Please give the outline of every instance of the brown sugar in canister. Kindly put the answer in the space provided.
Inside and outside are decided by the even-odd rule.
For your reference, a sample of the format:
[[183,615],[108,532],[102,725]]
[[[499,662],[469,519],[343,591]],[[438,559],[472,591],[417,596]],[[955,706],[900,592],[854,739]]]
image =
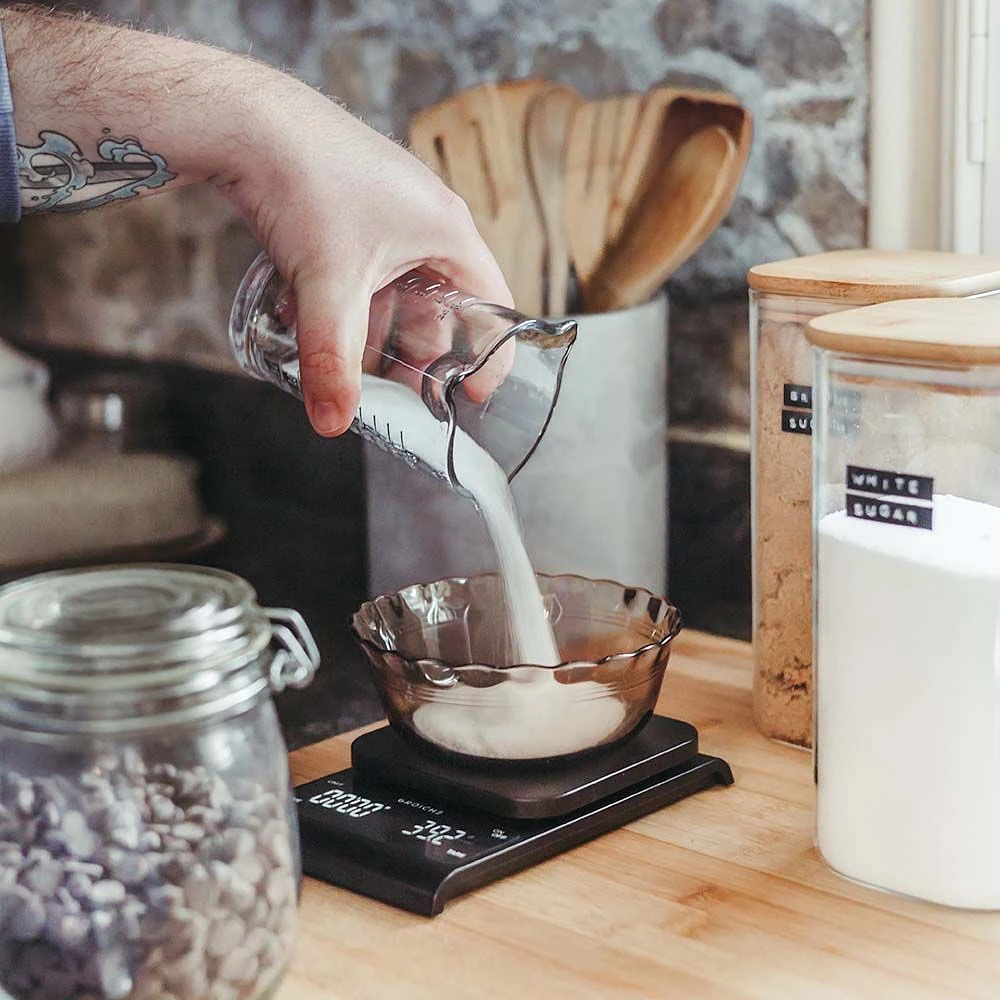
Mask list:
[[751,310],[752,408],[753,637],[754,653],[753,704],[756,725],[766,736],[802,746],[812,746],[813,595],[812,590],[812,351],[805,337],[805,325],[815,316],[877,302],[916,297],[962,297],[1000,292],[1000,259],[940,252],[849,250],[815,255],[756,266],[749,271]]

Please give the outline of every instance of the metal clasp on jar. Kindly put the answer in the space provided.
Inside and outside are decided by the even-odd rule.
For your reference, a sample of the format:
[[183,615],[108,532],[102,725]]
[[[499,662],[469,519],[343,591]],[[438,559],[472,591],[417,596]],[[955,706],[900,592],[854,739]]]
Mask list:
[[288,687],[299,688],[307,686],[313,679],[320,663],[320,652],[302,615],[295,610],[278,608],[261,608],[272,626],[273,643],[278,647],[271,661],[269,669],[269,681],[272,692],[277,693]]

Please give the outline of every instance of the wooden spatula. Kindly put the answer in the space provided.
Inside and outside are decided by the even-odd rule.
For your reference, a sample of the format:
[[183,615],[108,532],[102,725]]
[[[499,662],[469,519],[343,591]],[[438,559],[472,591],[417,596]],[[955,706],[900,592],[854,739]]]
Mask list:
[[571,87],[554,86],[536,95],[530,104],[527,114],[525,139],[530,178],[538,214],[543,229],[545,246],[543,262],[544,295],[542,313],[548,316],[561,316],[567,311],[569,259],[564,208],[565,161],[570,127],[574,113],[585,99]]
[[628,140],[632,133],[639,106],[637,95],[630,94],[597,102],[587,102],[579,105],[573,117],[567,149],[564,201],[570,256],[580,286],[584,287],[591,279],[605,249],[608,218],[617,174],[620,170]]
[[[610,100],[614,107],[614,141],[612,152],[610,182],[609,215],[615,200],[618,182],[622,175],[624,164],[629,156],[635,137],[635,133],[643,101],[643,95],[638,93],[628,93]],[[605,229],[607,235],[608,227],[607,222]]]
[[671,156],[663,160],[645,195],[632,212],[618,242],[610,247],[594,277],[584,289],[584,301],[588,310],[597,312],[630,307],[646,300],[697,249],[699,233],[704,240],[706,222],[717,209],[717,203],[724,195],[731,161],[736,157],[736,143],[725,127],[714,125],[700,129],[684,141]]
[[514,151],[504,107],[495,85],[484,84],[458,93],[414,115],[410,127],[410,146],[457,193],[466,201],[482,236],[494,254],[509,284],[517,273],[518,242],[524,193],[521,171]]
[[642,97],[630,144],[623,158],[616,178],[607,227],[607,239],[611,244],[619,238],[628,212],[637,201],[644,182],[648,182],[655,151],[665,152],[663,139],[669,107],[679,92],[673,88],[653,88]]
[[499,84],[497,90],[507,128],[512,155],[516,168],[519,197],[516,245],[516,252],[507,276],[518,308],[528,315],[538,316],[544,313],[543,278],[546,231],[533,194],[526,136],[529,110],[535,100],[556,86],[543,78],[525,78]]

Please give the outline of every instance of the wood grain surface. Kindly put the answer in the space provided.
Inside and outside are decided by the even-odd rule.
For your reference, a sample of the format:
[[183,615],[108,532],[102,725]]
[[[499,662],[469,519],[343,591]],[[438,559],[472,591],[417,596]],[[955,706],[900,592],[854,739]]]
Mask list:
[[995,365],[1000,363],[1000,294],[981,297],[907,299],[842,310],[811,320],[806,329],[806,337],[813,344],[831,350],[860,355],[950,365]]
[[747,273],[750,288],[763,293],[834,299],[847,303],[872,303],[918,297],[957,297],[990,293],[1000,289],[1000,258],[938,251],[914,250],[893,251],[863,248],[831,251],[792,259],[755,265]]
[[[686,631],[676,642],[658,710],[696,723],[704,752],[724,756],[734,769],[735,786],[711,789],[452,903],[435,919],[419,917],[308,879],[303,892],[300,941],[278,1000],[491,998],[601,1000],[612,998],[742,998],[805,1000],[943,1000],[997,997],[1000,985],[1000,915],[964,912],[894,897],[850,883],[826,869],[812,846],[812,767],[809,753],[769,741],[753,730],[750,705],[751,661],[748,645]],[[351,733],[292,753],[293,776],[298,784],[348,764]]]

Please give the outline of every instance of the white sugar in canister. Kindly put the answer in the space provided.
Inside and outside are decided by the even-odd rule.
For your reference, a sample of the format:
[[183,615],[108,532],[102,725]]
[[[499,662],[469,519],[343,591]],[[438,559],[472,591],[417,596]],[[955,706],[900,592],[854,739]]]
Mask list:
[[850,518],[843,509],[820,518],[817,530],[816,708],[817,846],[828,864],[845,876],[888,890],[948,905],[984,909],[1000,908],[1000,508],[951,495],[934,495],[932,532]]

